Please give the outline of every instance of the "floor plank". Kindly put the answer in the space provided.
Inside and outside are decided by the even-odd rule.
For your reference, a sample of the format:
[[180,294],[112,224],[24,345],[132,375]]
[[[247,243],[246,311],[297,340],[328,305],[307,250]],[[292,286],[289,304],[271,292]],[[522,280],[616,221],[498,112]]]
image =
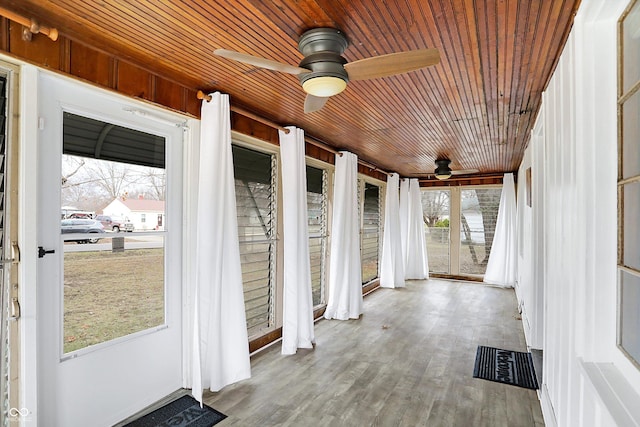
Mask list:
[[527,351],[514,292],[477,283],[431,279],[427,281],[409,281],[405,289],[381,289],[365,297],[363,317],[352,321],[322,320],[315,325],[317,346],[311,350],[300,350],[293,356],[281,356],[279,343],[252,357],[252,378],[230,386],[217,393],[205,392],[205,403],[229,416],[219,426],[543,426],[540,405],[535,391],[472,378],[477,345],[484,345],[519,351]]

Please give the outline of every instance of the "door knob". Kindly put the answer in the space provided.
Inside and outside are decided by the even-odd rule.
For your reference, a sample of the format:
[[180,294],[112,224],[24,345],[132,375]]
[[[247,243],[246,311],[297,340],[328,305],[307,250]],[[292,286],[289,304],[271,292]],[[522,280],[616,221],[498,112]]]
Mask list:
[[38,249],[38,257],[41,258],[48,254],[52,254],[55,253],[55,250],[46,250],[41,246],[39,246]]

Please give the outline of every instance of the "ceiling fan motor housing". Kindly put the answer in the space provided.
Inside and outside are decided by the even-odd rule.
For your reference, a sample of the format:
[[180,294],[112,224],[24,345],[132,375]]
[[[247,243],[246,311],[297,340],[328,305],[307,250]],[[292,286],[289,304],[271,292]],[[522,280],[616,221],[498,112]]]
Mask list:
[[341,79],[348,83],[348,75],[344,67],[347,62],[341,55],[348,46],[348,41],[341,31],[331,28],[318,28],[307,31],[300,38],[298,45],[300,51],[305,57],[299,64],[300,67],[312,70],[312,72],[299,75],[300,84],[317,77],[333,77]]
[[437,166],[434,172],[435,176],[439,179],[447,179],[452,175],[452,171],[448,165],[452,162],[448,159],[437,159],[435,162]]

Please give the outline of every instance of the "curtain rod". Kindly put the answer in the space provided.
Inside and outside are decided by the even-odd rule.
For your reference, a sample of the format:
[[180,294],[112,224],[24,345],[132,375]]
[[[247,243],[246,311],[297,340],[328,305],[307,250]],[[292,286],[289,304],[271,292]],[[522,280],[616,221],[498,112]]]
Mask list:
[[50,27],[38,24],[34,19],[30,19],[9,10],[3,7],[0,7],[0,15],[5,17],[24,26],[33,34],[42,33],[49,37],[52,41],[56,41],[58,38],[58,30]]
[[332,147],[322,142],[308,136],[305,136],[305,141],[310,144],[330,152],[341,157],[342,157],[343,154]]
[[[266,125],[273,128],[280,130],[287,134],[291,131],[290,130],[271,121],[263,118],[242,108],[236,106],[230,105],[230,110],[244,116]],[[202,90],[198,90],[197,94],[197,98],[208,102],[212,99],[211,95],[205,94]]]
[[[240,107],[230,105],[230,110],[261,123],[276,129],[281,130],[287,134],[291,131],[290,130],[271,121],[263,118]],[[310,144],[342,157],[342,153],[330,146],[320,141],[308,136],[305,136],[305,141]],[[390,173],[380,169],[373,165],[359,159],[358,163],[375,171],[378,171],[389,176]],[[202,100],[211,101],[211,95],[206,94],[201,90],[197,90],[197,98]]]

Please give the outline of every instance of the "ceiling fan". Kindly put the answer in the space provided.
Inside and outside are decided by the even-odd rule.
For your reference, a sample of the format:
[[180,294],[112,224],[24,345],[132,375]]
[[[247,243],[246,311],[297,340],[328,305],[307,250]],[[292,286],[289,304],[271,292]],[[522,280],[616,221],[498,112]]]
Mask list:
[[298,47],[304,58],[298,66],[294,66],[251,55],[224,49],[217,49],[213,52],[218,56],[271,70],[297,75],[304,90],[307,94],[304,111],[308,113],[320,110],[331,96],[339,94],[346,88],[348,81],[365,80],[391,76],[416,70],[437,64],[440,60],[438,49],[421,49],[376,56],[355,61],[348,63],[341,55],[348,46],[348,41],[341,31],[331,28],[316,28],[305,32],[299,39]]
[[433,173],[427,175],[432,175],[441,180],[445,180],[449,178],[454,175],[465,175],[477,173],[480,171],[478,169],[456,170],[452,170],[450,167],[451,159],[436,159],[435,161],[436,167]]

